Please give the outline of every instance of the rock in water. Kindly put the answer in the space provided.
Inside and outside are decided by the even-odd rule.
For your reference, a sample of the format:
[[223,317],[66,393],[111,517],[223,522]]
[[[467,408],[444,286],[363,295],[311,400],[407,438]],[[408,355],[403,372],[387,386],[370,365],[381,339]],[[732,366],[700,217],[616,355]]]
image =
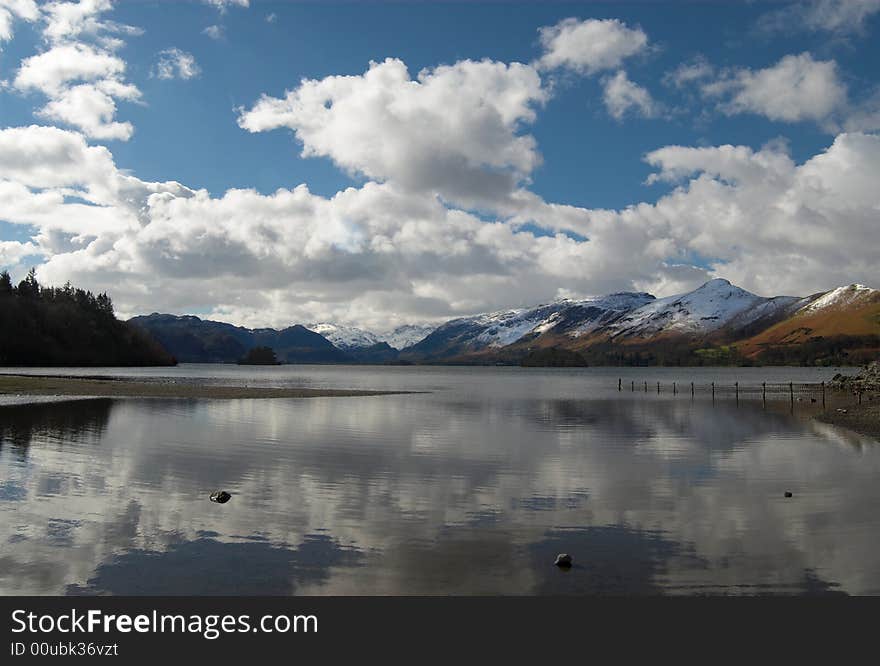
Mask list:
[[787,491],[783,494],[785,498],[789,498],[793,497],[793,493],[789,491]]
[[213,502],[222,504],[228,502],[231,498],[231,494],[225,491],[214,491],[210,496],[210,500]]
[[555,562],[555,566],[563,568],[568,568],[572,566],[572,558],[570,554],[562,553],[557,555]]

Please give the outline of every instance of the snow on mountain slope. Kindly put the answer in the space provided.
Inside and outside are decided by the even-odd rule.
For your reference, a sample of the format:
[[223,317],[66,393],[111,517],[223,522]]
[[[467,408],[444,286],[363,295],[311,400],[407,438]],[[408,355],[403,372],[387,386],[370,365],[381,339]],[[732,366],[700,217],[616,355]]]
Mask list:
[[319,334],[326,338],[335,346],[343,351],[355,348],[369,347],[379,343],[382,340],[373,333],[357,328],[344,326],[325,322],[306,325],[306,328]]
[[832,308],[845,307],[853,305],[860,301],[866,301],[879,291],[863,285],[854,283],[850,285],[839,287],[825,293],[802,308],[800,312],[814,312],[828,308]]
[[414,353],[431,355],[468,353],[488,349],[496,349],[513,344],[529,335],[536,337],[548,333],[575,336],[618,318],[623,312],[651,301],[654,297],[648,294],[623,293],[577,301],[565,299],[535,307],[500,311],[456,319],[445,323],[411,349]]
[[[748,321],[750,312],[759,306],[772,307],[765,304],[771,300],[756,295],[735,286],[725,279],[713,279],[690,293],[658,299],[629,313],[610,326],[612,337],[634,337],[647,338],[663,333],[692,334],[705,334],[715,331],[734,320]],[[785,304],[781,302],[776,306],[781,307]],[[755,315],[760,317],[760,309]]]
[[338,348],[342,350],[365,348],[384,342],[395,349],[402,350],[416,343],[433,331],[435,327],[426,325],[403,325],[384,333],[378,333],[358,328],[324,322],[306,325],[307,328],[325,337]]
[[401,325],[388,332],[375,334],[378,339],[399,350],[403,350],[417,343],[429,335],[437,327],[429,325]]
[[571,302],[571,306],[555,315],[544,324],[535,329],[535,333],[546,333],[563,334],[573,338],[581,337],[613,322],[625,313],[646,305],[654,301],[656,297],[647,293],[622,292],[613,294],[607,296]]

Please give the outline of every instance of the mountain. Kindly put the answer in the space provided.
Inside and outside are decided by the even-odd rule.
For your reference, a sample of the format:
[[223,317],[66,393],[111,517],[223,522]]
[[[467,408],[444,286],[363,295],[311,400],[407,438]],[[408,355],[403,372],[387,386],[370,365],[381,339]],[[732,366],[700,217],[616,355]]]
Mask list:
[[800,300],[791,316],[738,343],[737,346],[746,357],[767,363],[802,363],[812,358],[845,359],[847,363],[860,364],[876,358],[880,349],[880,291],[858,284],[851,284]]
[[323,336],[339,349],[345,351],[350,349],[369,348],[383,341],[373,333],[362,329],[329,323],[314,323],[312,324],[307,324],[306,328]]
[[344,351],[367,349],[386,343],[389,347],[399,351],[408,348],[424,338],[434,330],[435,326],[419,325],[403,325],[384,333],[376,333],[353,327],[324,322],[305,325],[307,328],[322,335],[330,341],[338,348]]
[[713,279],[691,292],[681,295],[657,299],[623,316],[609,326],[607,330],[610,338],[618,341],[655,339],[662,336],[707,336],[723,329],[727,332],[744,328],[756,320],[773,317],[800,299],[792,297],[763,298],[733,285],[725,279]]
[[437,327],[406,325],[382,334],[330,323],[253,330],[194,317],[155,314],[130,320],[148,332],[181,361],[210,362],[235,362],[256,346],[272,348],[283,363],[408,363],[517,364],[539,366],[620,365],[838,364],[862,364],[880,354],[880,291],[856,283],[805,297],[789,296],[764,297],[749,292],[723,279],[712,279],[691,292],[662,298],[641,292],[625,292],[579,300],[564,299],[532,307],[498,311],[453,319]]
[[387,343],[392,347],[401,351],[405,350],[421,341],[436,329],[436,325],[401,325],[385,333],[381,333],[377,334],[379,340]]
[[[504,349],[521,342],[535,342],[543,336],[550,338],[577,338],[596,328],[614,321],[624,313],[653,300],[653,296],[643,293],[620,293],[598,298],[576,301],[566,299],[535,307],[502,311],[451,320],[437,328],[421,341],[408,348],[402,357],[414,360],[465,360],[469,357],[498,355]],[[512,348],[513,356],[522,355]]]
[[659,299],[644,293],[622,293],[579,301],[565,300],[530,308],[495,312],[450,320],[400,356],[415,362],[456,363],[519,363],[525,365],[699,365],[771,363],[824,364],[862,363],[880,353],[880,292],[861,285],[852,285],[805,297],[786,296],[764,297],[748,292],[723,279],[713,279],[691,292]]
[[135,317],[128,321],[133,325],[147,332],[181,362],[233,363],[244,357],[253,347],[268,347],[272,349],[280,361],[288,363],[336,363],[350,361],[349,357],[324,337],[298,324],[279,331],[274,329],[248,329],[221,322],[206,320],[193,316],[180,316],[154,313],[147,316]]

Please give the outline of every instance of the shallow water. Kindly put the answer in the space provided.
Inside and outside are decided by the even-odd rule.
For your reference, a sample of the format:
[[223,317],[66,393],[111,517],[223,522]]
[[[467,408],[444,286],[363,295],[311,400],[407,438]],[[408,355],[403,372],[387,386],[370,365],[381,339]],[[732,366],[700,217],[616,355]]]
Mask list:
[[[160,381],[204,381],[261,385],[422,390],[430,393],[373,397],[249,400],[102,399],[5,406],[0,411],[0,592],[25,594],[745,594],[880,593],[880,482],[880,443],[808,419],[818,404],[772,392],[765,406],[759,385],[827,381],[837,369],[555,369],[292,366],[247,369],[234,366],[182,366],[142,370],[62,370],[62,374],[137,375]],[[552,566],[557,552],[572,553],[576,565],[566,572]],[[207,499],[216,489],[227,489],[234,497],[223,506]],[[736,380],[742,385],[738,402],[729,389]],[[717,382],[719,395],[713,403],[708,386]],[[851,396],[827,396],[843,405]]]

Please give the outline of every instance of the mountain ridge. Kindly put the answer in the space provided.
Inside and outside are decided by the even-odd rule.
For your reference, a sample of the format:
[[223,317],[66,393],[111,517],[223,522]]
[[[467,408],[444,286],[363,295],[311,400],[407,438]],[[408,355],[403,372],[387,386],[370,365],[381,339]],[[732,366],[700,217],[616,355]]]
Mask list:
[[860,284],[846,285],[807,296],[758,296],[718,277],[689,292],[660,299],[646,292],[622,292],[585,299],[562,299],[528,308],[516,308],[455,318],[437,326],[408,325],[383,333],[325,322],[277,329],[248,329],[187,315],[150,315],[129,320],[144,327],[181,361],[195,360],[229,362],[233,354],[241,356],[256,344],[272,347],[285,362],[356,363],[522,364],[532,365],[709,364],[861,363],[880,352],[880,291]]

